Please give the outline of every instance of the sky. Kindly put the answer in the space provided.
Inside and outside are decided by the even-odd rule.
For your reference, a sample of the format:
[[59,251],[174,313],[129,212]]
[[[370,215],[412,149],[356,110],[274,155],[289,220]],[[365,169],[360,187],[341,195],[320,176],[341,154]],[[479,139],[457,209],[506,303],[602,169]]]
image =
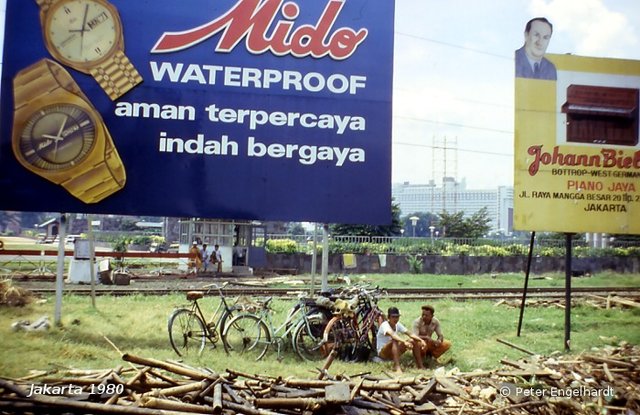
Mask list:
[[[465,181],[468,189],[492,189],[499,185],[513,186],[514,65],[513,52],[523,44],[524,25],[530,18],[545,16],[554,24],[554,32],[547,53],[640,60],[640,0],[496,0],[488,3],[471,0],[395,0],[395,15],[392,162],[392,182],[422,184],[434,180],[439,183],[443,174]],[[0,46],[3,42],[6,0],[0,0]]]

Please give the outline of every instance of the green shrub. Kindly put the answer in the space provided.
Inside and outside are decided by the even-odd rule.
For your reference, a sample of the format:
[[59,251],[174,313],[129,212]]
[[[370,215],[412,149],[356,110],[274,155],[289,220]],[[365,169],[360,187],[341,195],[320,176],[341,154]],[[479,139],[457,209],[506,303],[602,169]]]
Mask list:
[[295,240],[287,239],[271,239],[267,240],[266,247],[266,251],[270,253],[298,253],[298,245]]
[[411,255],[406,257],[406,261],[408,262],[410,270],[410,272],[414,274],[418,274],[422,273],[422,266],[423,260],[416,255]]
[[151,236],[143,235],[138,235],[140,236],[135,236],[132,238],[130,243],[136,245],[150,245],[153,241],[152,237]]

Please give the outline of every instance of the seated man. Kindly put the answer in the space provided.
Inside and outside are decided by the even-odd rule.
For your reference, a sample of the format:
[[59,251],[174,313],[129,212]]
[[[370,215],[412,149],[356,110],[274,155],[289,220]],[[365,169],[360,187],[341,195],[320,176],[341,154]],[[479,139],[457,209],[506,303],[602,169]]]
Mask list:
[[[388,319],[381,324],[377,334],[377,350],[379,357],[385,360],[393,360],[395,373],[402,373],[400,365],[400,356],[408,349],[412,349],[416,364],[419,369],[424,369],[423,361],[422,349],[427,347],[426,343],[417,336],[409,332],[406,327],[399,322],[400,313],[397,307],[390,307],[388,310]],[[403,340],[398,334],[404,334],[408,336],[409,340]]]
[[[431,356],[436,359],[448,350],[452,344],[450,341],[444,339],[439,320],[434,317],[435,309],[429,305],[422,306],[422,313],[420,317],[413,322],[413,334],[417,336],[425,342],[426,342],[426,346],[422,351],[422,357]],[[434,331],[438,337],[435,341],[432,337]]]

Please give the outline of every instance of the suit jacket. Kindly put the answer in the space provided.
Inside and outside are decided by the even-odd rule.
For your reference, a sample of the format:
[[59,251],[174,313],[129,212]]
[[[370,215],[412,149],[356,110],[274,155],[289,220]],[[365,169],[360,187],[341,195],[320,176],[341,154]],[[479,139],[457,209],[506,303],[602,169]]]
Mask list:
[[555,67],[546,57],[541,59],[539,72],[536,76],[528,60],[523,45],[523,47],[515,51],[515,76],[517,77],[548,80],[557,80],[557,72]]

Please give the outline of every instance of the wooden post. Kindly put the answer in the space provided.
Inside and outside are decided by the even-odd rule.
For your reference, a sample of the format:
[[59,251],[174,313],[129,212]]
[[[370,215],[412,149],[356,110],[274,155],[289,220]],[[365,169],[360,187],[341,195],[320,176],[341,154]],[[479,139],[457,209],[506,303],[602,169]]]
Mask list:
[[64,282],[64,265],[65,251],[66,227],[66,214],[62,213],[60,216],[60,223],[58,235],[59,238],[57,264],[56,279],[56,296],[54,318],[54,323],[57,327],[62,325],[61,319],[62,317],[62,297]]
[[221,413],[223,409],[222,396],[222,385],[219,383],[217,383],[214,388],[213,399],[213,411],[216,415],[217,414]]

